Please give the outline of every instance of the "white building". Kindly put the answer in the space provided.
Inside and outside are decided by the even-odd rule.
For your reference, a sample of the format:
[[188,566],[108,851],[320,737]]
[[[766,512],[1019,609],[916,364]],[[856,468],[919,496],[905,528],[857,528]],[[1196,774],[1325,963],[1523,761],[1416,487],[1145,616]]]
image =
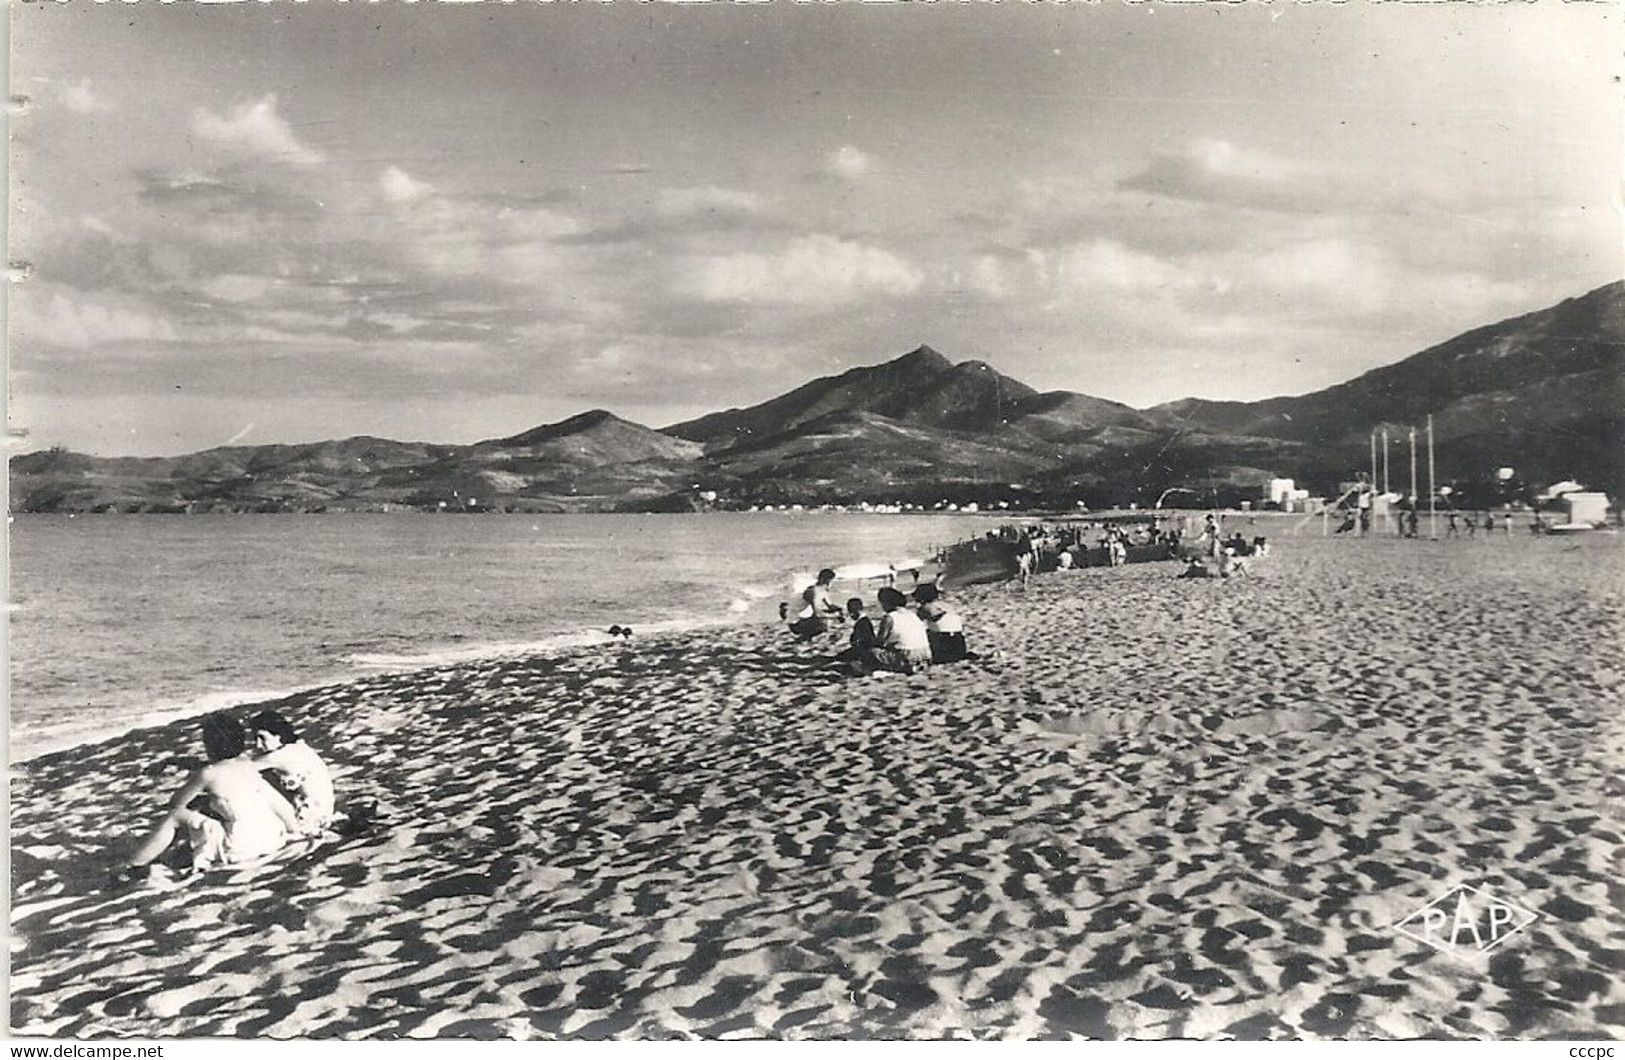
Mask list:
[[1562,501],[1568,511],[1568,524],[1592,524],[1605,523],[1607,519],[1608,497],[1602,492],[1574,491],[1563,494]]
[[1268,485],[1268,500],[1284,511],[1303,511],[1307,506],[1309,491],[1305,489],[1296,489],[1294,480],[1290,478],[1272,478]]

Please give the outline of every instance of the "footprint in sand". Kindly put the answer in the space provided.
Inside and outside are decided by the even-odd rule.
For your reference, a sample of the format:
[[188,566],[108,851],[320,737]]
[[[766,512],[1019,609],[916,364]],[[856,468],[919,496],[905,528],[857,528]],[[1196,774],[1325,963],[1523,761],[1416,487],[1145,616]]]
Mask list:
[[1037,735],[1055,737],[1116,737],[1152,734],[1191,734],[1196,727],[1190,722],[1160,714],[1137,714],[1125,711],[1095,711],[1093,712],[1058,714],[1039,721],[1027,723],[1024,727]]
[[1249,715],[1224,719],[1218,723],[1214,731],[1218,734],[1228,736],[1234,735],[1257,736],[1312,731],[1330,727],[1341,727],[1341,721],[1334,716],[1313,711],[1286,709],[1267,709]]
[[394,732],[409,725],[412,720],[410,715],[404,712],[381,709],[375,709],[356,716],[354,721],[362,731],[377,734],[385,734]]

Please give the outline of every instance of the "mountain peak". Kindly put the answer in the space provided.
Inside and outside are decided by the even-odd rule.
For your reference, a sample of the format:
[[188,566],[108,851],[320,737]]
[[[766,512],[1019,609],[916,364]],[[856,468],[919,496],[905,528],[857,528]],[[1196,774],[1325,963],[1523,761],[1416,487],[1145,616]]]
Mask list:
[[620,426],[639,431],[650,430],[625,420],[604,409],[598,408],[577,414],[555,423],[541,425],[514,436],[490,441],[482,444],[495,446],[510,447],[532,446],[600,428],[611,426]]
[[578,430],[588,428],[611,421],[626,422],[607,410],[600,408],[594,408],[575,415],[561,421],[556,425],[562,428],[567,427]]
[[929,346],[922,344],[914,350],[895,359],[890,363],[898,367],[927,368],[938,371],[952,367],[952,363],[946,357]]

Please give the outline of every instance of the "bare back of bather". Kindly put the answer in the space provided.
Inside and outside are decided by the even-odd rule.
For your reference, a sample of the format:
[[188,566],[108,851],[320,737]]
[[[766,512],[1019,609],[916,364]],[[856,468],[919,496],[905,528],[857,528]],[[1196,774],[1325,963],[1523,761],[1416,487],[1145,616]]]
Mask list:
[[[170,801],[167,812],[125,864],[132,869],[148,865],[166,851],[179,833],[190,848],[193,869],[253,860],[278,850],[297,829],[295,814],[288,802],[263,778],[255,764],[239,756],[215,761],[197,770]],[[193,807],[200,797],[206,802],[208,812]]]
[[279,806],[286,808],[288,803],[266,781],[255,764],[245,759],[236,758],[210,764],[199,771],[196,779],[213,812],[209,815],[182,807],[176,822],[186,829],[194,850],[194,864],[199,868],[218,863],[235,863],[269,854],[282,846],[289,832],[284,814],[278,812]]

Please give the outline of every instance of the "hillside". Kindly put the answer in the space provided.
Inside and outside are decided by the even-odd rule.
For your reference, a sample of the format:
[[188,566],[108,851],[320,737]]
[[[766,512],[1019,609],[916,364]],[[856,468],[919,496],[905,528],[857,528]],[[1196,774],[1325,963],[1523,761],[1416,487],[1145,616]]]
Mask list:
[[384,509],[554,511],[665,510],[754,504],[1007,499],[1031,503],[1148,504],[1175,486],[1215,502],[1256,495],[1268,479],[1281,474],[1324,492],[1369,465],[1369,431],[1386,424],[1396,438],[1434,416],[1440,479],[1481,482],[1498,467],[1513,466],[1526,483],[1575,478],[1618,495],[1625,492],[1625,283],[1615,283],[1551,307],[1480,328],[1321,392],[1252,402],[1177,401],[1143,410],[1069,391],[1040,392],[976,359],[954,363],[926,345],[889,361],[819,378],[754,406],[728,409],[656,431],[597,409],[509,436],[461,447],[363,437],[311,444],[230,447],[170,458],[100,458],[56,450],[11,459],[13,506],[17,511],[304,511]]
[[1574,477],[1619,489],[1625,482],[1625,322],[1625,283],[1614,283],[1554,306],[1473,330],[1400,361],[1315,393],[1248,403],[1183,400],[1147,410],[1190,426],[1217,432],[1279,438],[1321,446],[1348,462],[1369,448],[1369,430],[1388,425],[1391,435],[1411,426],[1421,427],[1432,412],[1441,473],[1451,477],[1475,475],[1499,464],[1515,466],[1526,479]]
[[1034,390],[999,373],[981,361],[969,361],[956,365],[926,345],[909,353],[879,365],[855,368],[836,376],[821,378],[753,407],[731,409],[665,428],[667,434],[704,443],[708,449],[722,449],[752,439],[774,436],[835,413],[868,413],[925,428],[995,430],[1009,411],[1037,395]]
[[364,438],[306,445],[230,447],[172,458],[98,458],[57,451],[32,454],[11,460],[13,502],[18,511],[149,512],[243,512],[418,509],[553,511],[613,510],[672,492],[689,473],[701,447],[596,410],[517,435],[464,446],[414,444]]
[[453,506],[529,511],[603,511],[632,506],[669,493],[684,483],[702,450],[697,443],[674,438],[599,409],[546,425],[509,438],[484,441],[456,450],[431,463],[393,470],[379,478],[377,489],[407,489],[401,501],[413,507],[430,507],[450,497]]

